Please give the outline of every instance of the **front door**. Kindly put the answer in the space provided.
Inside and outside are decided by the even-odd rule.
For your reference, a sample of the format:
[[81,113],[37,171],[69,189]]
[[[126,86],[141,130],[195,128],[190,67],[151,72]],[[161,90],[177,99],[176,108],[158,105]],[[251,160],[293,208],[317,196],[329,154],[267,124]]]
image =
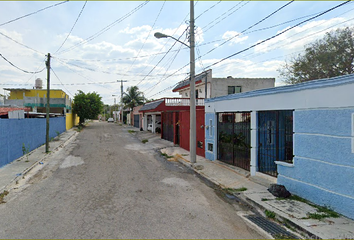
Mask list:
[[250,112],[236,112],[232,113],[218,113],[218,159],[224,162],[244,169],[250,171],[250,130],[251,132],[250,123]]
[[272,176],[277,176],[277,166],[275,162],[276,161],[292,162],[293,156],[293,110],[283,110],[281,111],[262,111],[258,112],[258,171]]

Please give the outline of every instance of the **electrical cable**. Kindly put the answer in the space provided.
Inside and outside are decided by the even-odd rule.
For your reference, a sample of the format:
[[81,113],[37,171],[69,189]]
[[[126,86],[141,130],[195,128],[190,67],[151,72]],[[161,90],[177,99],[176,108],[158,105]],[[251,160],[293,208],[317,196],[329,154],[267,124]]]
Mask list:
[[0,36],[1,35],[20,45],[33,51],[40,54],[41,55],[45,55],[45,53],[40,52],[30,47],[19,42],[8,36],[3,33],[0,32]]
[[87,3],[87,2],[86,0],[76,20],[69,33],[66,37],[62,44],[60,46],[56,51],[54,54],[56,54],[63,46],[69,37],[73,30],[81,15]]
[[0,28],[2,26],[18,20],[32,15],[40,12],[47,9],[60,5],[69,1],[67,0],[62,2],[49,6],[44,8],[36,11],[37,12],[33,12],[17,18],[4,23],[0,24]]
[[[159,61],[150,71],[143,79],[138,82],[137,86],[143,81],[144,81],[146,77],[150,75],[153,71],[161,62],[166,56],[175,45],[178,42],[176,41],[175,40],[173,44],[167,52]],[[186,28],[177,40],[179,41],[179,40],[187,30]]]
[[203,12],[194,19],[195,21],[204,14],[213,8],[220,3],[221,3],[221,0],[219,1],[215,4],[213,5],[208,9]]
[[73,98],[74,96],[74,95],[70,93],[70,92],[64,85],[61,81],[60,79],[55,72],[51,66],[50,68],[54,74],[61,84]]
[[0,53],[0,57],[1,57],[12,66],[21,71],[25,73],[36,74],[41,72],[46,68],[41,69],[43,70],[32,72],[34,71],[30,71],[24,70],[18,67],[11,62],[7,59]]
[[76,48],[81,45],[83,45],[96,38],[104,33],[110,29],[115,25],[121,22],[126,19],[130,16],[132,15],[143,7],[148,3],[149,3],[149,0],[147,0],[141,4],[133,9],[133,10],[126,14],[122,17],[113,22],[102,29],[96,33],[76,44],[70,47],[59,52],[58,54],[62,54],[63,53],[68,52]]
[[279,33],[270,37],[255,44],[249,47],[230,55],[212,64],[205,68],[209,68],[213,66],[218,64],[223,61],[248,50],[257,46],[265,42],[277,37],[294,28],[304,23],[314,19],[329,12],[350,2],[350,0],[347,1],[329,9],[315,16],[301,22],[291,27],[286,29]]
[[277,9],[277,10],[268,15],[259,21],[234,36],[228,39],[219,45],[210,50],[202,56],[200,57],[203,57],[208,54],[215,50],[216,49],[222,46],[233,39],[239,36],[248,30],[261,23],[273,15],[293,2],[295,1],[293,0],[291,1]]
[[137,55],[135,59],[134,57],[134,60],[130,66],[127,72],[129,72],[136,61],[136,60],[139,55],[141,51],[145,45],[146,42],[150,36],[151,33],[154,28],[157,21],[165,5],[166,1],[167,0],[165,0],[162,6],[161,7],[159,12],[149,32],[143,44],[139,50]]

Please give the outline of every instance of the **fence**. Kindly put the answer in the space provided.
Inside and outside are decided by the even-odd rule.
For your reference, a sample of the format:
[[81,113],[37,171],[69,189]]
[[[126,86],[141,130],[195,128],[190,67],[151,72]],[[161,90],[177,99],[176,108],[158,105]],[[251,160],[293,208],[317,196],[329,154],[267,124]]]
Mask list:
[[[1,167],[15,160],[23,155],[23,146],[31,151],[45,143],[46,139],[46,118],[26,118],[24,119],[0,119],[0,167]],[[50,118],[50,130],[49,137],[53,138],[57,136],[57,132],[61,133],[66,131],[66,122],[65,117],[57,117],[55,118]]]

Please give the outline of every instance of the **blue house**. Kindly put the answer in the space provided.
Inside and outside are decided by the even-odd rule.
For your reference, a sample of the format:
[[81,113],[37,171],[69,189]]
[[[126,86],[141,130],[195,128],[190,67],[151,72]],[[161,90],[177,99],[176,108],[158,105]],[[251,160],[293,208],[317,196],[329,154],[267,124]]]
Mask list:
[[231,164],[249,171],[251,176],[269,177],[279,184],[285,185],[290,192],[320,205],[325,205],[344,215],[354,219],[354,74],[306,82],[299,84],[259,90],[229,95],[205,100],[205,155],[207,159],[218,160]]

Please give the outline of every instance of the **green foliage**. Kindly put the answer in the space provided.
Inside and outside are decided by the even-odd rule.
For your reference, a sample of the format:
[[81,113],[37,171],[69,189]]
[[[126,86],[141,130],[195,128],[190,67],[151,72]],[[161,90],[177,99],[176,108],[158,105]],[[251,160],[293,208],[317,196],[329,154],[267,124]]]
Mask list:
[[354,28],[348,28],[348,27],[325,33],[325,37],[307,45],[304,53],[292,58],[292,59],[284,64],[281,69],[278,69],[280,75],[284,78],[283,82],[290,84],[294,84],[317,79],[327,78],[349,74],[354,73],[354,36],[353,32]]
[[103,106],[102,97],[98,94],[95,92],[90,93],[90,92],[86,94],[80,90],[78,94],[75,94],[73,106],[73,111],[79,116],[80,120],[80,126],[84,123],[86,119],[93,119],[97,118],[98,114],[102,112]]
[[0,193],[0,205],[2,203],[6,203],[3,199],[5,196],[9,194],[10,193],[6,190],[4,190],[3,193]]
[[124,93],[124,95],[122,101],[124,103],[125,107],[130,107],[128,108],[132,110],[135,107],[143,104],[145,99],[142,92],[140,92],[137,86],[127,87],[127,93]]
[[29,153],[29,145],[26,149],[26,146],[24,142],[22,145],[22,149],[23,155],[25,155]]
[[265,214],[268,218],[273,219],[275,219],[275,215],[276,216],[274,212],[273,211],[265,210]]
[[171,156],[165,153],[161,153],[161,155],[167,158],[173,158],[173,156]]
[[142,143],[146,144],[144,143],[148,142],[148,139],[144,139],[143,138]]
[[128,130],[128,132],[132,134],[136,132],[137,131],[132,130]]
[[60,132],[59,131],[55,131],[57,135],[58,139],[59,138]]

